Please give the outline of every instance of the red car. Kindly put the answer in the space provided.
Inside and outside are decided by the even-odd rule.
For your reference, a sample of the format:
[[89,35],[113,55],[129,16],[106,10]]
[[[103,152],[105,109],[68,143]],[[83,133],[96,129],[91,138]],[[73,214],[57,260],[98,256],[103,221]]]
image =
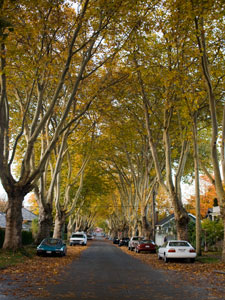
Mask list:
[[138,253],[142,252],[143,251],[154,253],[156,253],[156,247],[155,243],[151,240],[140,240],[135,246],[135,252]]

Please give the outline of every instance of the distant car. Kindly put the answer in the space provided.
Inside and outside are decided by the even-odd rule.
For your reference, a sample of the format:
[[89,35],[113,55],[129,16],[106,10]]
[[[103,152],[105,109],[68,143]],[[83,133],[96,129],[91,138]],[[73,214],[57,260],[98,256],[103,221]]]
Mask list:
[[94,238],[95,237],[91,234],[87,234],[87,240],[93,240]]
[[114,237],[113,240],[113,244],[119,244],[119,238],[118,237]]
[[169,260],[176,259],[187,259],[191,262],[194,262],[196,257],[196,252],[192,245],[187,241],[181,240],[170,240],[163,244],[158,250],[158,258],[160,259],[164,259],[165,262],[168,262]]
[[65,256],[67,252],[67,247],[65,243],[60,239],[50,238],[45,238],[37,248],[37,255],[54,255]]
[[135,246],[134,252],[135,251],[137,253],[143,252],[147,252],[156,253],[156,246],[154,242],[155,241],[149,240],[140,240]]
[[135,249],[136,243],[137,245],[139,241],[144,239],[143,238],[143,237],[138,236],[135,236],[131,237],[131,238],[128,244],[128,250],[134,251],[133,250]]
[[119,247],[124,246],[128,246],[129,240],[131,240],[127,237],[125,238],[123,238],[119,240],[119,244],[118,245]]
[[76,245],[80,245],[85,246],[87,243],[87,235],[83,232],[76,232],[72,234],[70,238],[70,246]]

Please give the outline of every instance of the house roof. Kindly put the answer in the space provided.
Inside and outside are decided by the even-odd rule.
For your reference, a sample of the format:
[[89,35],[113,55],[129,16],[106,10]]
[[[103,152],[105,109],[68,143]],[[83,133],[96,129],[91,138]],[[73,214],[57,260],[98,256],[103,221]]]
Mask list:
[[23,220],[32,221],[32,220],[37,218],[38,216],[32,212],[27,209],[23,207],[22,210],[22,214]]
[[[174,219],[174,213],[161,220],[155,225],[157,226],[163,226],[169,222]],[[189,213],[188,212],[189,217],[193,220],[195,221],[196,219],[197,218],[193,215]]]
[[[23,207],[22,210],[22,216],[23,220],[28,221],[32,221],[32,220],[37,218],[37,214],[36,216],[35,214],[31,212],[27,209]],[[0,212],[0,228],[5,228],[6,226],[6,220],[5,213]],[[26,225],[24,223],[23,225],[23,229],[25,229]]]
[[174,213],[161,220],[155,225],[157,225],[161,226],[166,224],[167,223],[172,219],[174,218]]
[[5,214],[1,212],[0,213],[0,228],[5,228],[6,223],[5,218]]

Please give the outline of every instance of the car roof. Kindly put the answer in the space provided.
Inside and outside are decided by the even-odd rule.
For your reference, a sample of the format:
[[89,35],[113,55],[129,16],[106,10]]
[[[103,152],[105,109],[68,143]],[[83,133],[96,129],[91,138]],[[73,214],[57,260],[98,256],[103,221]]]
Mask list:
[[184,240],[170,240],[167,242],[187,242],[190,243],[188,241]]

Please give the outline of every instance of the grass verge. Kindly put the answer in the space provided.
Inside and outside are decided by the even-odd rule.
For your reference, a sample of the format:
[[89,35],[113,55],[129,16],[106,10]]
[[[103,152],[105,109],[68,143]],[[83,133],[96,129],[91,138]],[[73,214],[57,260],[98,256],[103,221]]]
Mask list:
[[195,260],[201,263],[206,263],[210,264],[213,263],[217,263],[221,262],[221,253],[219,252],[204,252],[203,251],[202,256],[198,256]]
[[26,246],[26,248],[23,248],[17,251],[7,250],[0,249],[0,269],[4,269],[18,264],[23,263],[29,258],[33,257],[36,253],[36,248],[35,248],[31,246]]

